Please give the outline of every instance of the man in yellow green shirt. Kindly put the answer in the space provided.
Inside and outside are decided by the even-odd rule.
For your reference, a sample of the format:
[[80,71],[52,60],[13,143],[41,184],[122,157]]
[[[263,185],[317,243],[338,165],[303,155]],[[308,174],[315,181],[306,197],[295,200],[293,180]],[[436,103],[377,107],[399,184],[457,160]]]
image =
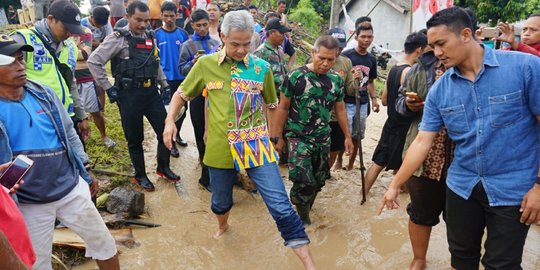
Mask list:
[[288,198],[276,162],[278,157],[269,137],[269,132],[264,110],[268,108],[268,117],[271,118],[277,106],[277,100],[273,78],[269,65],[266,61],[254,57],[248,53],[253,33],[253,18],[246,10],[228,12],[223,21],[221,36],[225,46],[222,51],[200,58],[194,66],[172,99],[164,133],[165,144],[170,148],[175,138],[176,130],[174,120],[184,103],[197,96],[206,88],[208,92],[209,108],[207,138],[207,150],[203,162],[209,167],[212,196],[211,208],[218,220],[219,228],[214,237],[219,237],[229,229],[228,222],[229,212],[233,205],[232,190],[236,175],[236,170],[244,169],[256,185],[271,214],[274,219],[286,246],[291,247],[307,269],[315,269],[308,246],[309,240],[299,217],[294,211]]

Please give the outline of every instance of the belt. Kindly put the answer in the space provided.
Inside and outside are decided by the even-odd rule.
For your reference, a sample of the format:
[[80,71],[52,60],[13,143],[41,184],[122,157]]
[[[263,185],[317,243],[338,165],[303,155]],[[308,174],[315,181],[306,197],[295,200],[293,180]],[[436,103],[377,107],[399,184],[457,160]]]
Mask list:
[[132,86],[134,88],[149,88],[156,85],[155,84],[156,80],[154,79],[144,79],[140,80],[134,80]]

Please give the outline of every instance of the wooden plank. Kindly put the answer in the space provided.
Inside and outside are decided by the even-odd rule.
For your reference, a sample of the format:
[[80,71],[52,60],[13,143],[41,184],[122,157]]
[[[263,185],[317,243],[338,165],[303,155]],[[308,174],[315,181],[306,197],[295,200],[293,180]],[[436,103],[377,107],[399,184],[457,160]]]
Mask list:
[[[53,246],[67,247],[81,250],[85,250],[85,245],[83,240],[74,232],[68,228],[60,228],[54,230],[53,241]],[[131,248],[137,245],[131,228],[127,228],[125,229],[119,229],[109,230],[111,234],[115,240],[117,245],[123,245],[129,248]]]

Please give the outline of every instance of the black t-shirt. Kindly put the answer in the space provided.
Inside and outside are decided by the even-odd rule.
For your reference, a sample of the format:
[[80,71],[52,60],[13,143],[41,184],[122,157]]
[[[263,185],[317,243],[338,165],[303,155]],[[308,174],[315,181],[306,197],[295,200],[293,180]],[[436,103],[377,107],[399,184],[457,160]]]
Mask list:
[[288,38],[286,38],[283,43],[284,44],[284,48],[283,49],[285,54],[289,55],[289,57],[293,56],[295,53],[295,49],[294,47]]
[[[353,68],[359,68],[363,73],[363,78],[361,82],[360,89],[360,99],[362,104],[369,103],[369,95],[367,91],[367,86],[370,79],[377,79],[377,65],[376,58],[370,53],[363,55],[359,54],[354,48],[344,51],[342,54],[350,59],[352,63]],[[345,103],[355,103],[354,97],[350,96],[345,96]]]
[[403,116],[398,113],[395,107],[396,101],[398,97],[399,91],[401,84],[401,77],[404,69],[411,66],[408,64],[394,65],[390,70],[387,77],[387,112],[388,118],[387,122],[392,129],[403,129],[407,130],[410,125],[412,118]]

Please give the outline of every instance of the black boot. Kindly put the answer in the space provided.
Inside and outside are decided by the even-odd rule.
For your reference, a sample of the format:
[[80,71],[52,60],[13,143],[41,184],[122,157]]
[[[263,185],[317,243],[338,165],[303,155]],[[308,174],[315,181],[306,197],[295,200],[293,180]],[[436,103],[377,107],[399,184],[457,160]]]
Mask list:
[[133,180],[133,182],[141,187],[146,191],[151,192],[155,190],[154,186],[148,178],[146,174],[145,167],[145,163],[144,156],[143,152],[137,149],[129,149],[129,152],[132,163],[135,170],[135,177]]
[[187,141],[186,141],[181,138],[179,132],[176,136],[176,143],[181,146],[185,147],[189,145],[188,144]]
[[157,175],[163,178],[166,178],[167,180],[175,182],[180,180],[180,176],[176,175],[169,167],[161,168],[158,167],[157,172],[156,170]]
[[165,146],[163,143],[158,143],[157,152],[157,173],[160,177],[164,177],[170,181],[176,181],[180,180],[180,177],[173,172],[170,168],[170,152]]
[[309,216],[310,208],[309,204],[300,204],[296,205],[297,212],[304,225],[310,225],[311,223],[310,217]]
[[149,192],[153,192],[155,189],[154,185],[152,183],[146,176],[141,176],[143,177],[135,177],[133,180],[134,183],[138,185],[146,191]]
[[209,184],[209,175],[208,168],[206,165],[202,164],[201,173],[201,177],[198,181],[199,185],[208,191],[211,192]]
[[318,193],[315,193],[315,194],[309,202],[309,209],[311,210],[313,207],[313,205]]
[[172,157],[177,158],[179,157],[179,152],[175,144],[173,144],[171,150],[170,149],[171,155]]

